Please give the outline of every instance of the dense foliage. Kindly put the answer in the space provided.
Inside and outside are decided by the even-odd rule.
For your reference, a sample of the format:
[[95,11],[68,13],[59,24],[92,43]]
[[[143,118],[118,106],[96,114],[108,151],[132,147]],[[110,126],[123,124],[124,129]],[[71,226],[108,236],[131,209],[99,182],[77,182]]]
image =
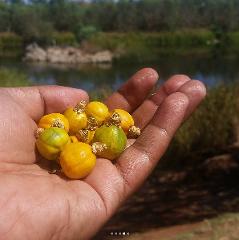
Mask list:
[[238,138],[237,133],[238,115],[237,117],[238,107],[238,87],[235,85],[228,86],[221,85],[209,90],[206,98],[199,108],[197,110],[185,123],[178,131],[162,162],[162,166],[171,167],[183,167],[186,165],[195,165],[202,163],[207,157],[211,157],[226,151],[227,147],[237,141]]
[[212,0],[120,0],[116,1],[110,0],[75,1],[63,0],[30,0],[26,1],[20,0],[0,0],[0,32],[14,32],[22,36],[24,40],[28,42],[35,40],[42,42],[51,40],[51,35],[55,32],[70,32],[74,33],[78,40],[89,36],[93,33],[99,30],[104,31],[153,31],[178,30],[188,28],[206,28],[211,29],[216,32],[236,30],[239,28],[239,1],[235,0],[220,0],[216,1]]

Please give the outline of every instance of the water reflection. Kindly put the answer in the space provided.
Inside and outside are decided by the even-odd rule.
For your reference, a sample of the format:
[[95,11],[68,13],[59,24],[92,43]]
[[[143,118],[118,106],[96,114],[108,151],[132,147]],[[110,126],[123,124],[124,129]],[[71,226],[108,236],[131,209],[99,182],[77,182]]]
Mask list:
[[145,64],[132,62],[128,63],[101,64],[99,65],[63,65],[36,63],[26,63],[19,61],[8,60],[0,61],[0,66],[17,69],[25,73],[29,76],[32,85],[55,84],[75,87],[84,89],[88,91],[94,90],[100,87],[102,88],[106,86],[115,89],[119,87],[124,82],[136,71],[143,67],[152,67],[159,71],[161,82],[167,79],[171,75],[181,73],[189,75],[192,79],[198,79],[202,81],[208,86],[214,86],[221,83],[230,83],[239,81],[239,57],[229,57],[221,56],[216,58],[208,55],[192,55],[188,56],[166,56],[159,58],[157,62],[153,62]]

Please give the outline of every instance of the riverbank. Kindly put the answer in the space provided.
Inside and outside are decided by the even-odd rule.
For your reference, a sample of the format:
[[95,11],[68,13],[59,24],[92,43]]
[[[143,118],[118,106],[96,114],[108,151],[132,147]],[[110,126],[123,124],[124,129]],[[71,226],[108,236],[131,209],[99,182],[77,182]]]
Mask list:
[[[40,46],[45,48],[53,46],[62,47],[70,46],[79,48],[83,51],[90,54],[105,50],[110,50],[113,54],[113,58],[116,60],[133,61],[151,61],[157,59],[158,55],[169,54],[177,54],[200,53],[217,52],[225,54],[226,53],[232,53],[237,54],[239,51],[239,32],[230,32],[218,34],[206,29],[187,29],[179,31],[149,32],[130,32],[126,33],[122,32],[98,32],[94,34],[86,39],[78,43],[73,33],[56,33],[52,35],[51,44],[45,45],[40,44]],[[5,33],[0,33],[0,55],[8,54],[16,52],[24,54],[26,46],[22,37],[10,32]]]
[[202,52],[209,51],[212,46],[214,45],[215,37],[212,32],[202,29],[195,30],[189,30],[170,32],[143,32],[121,33],[117,32],[107,33],[100,33],[90,38],[85,42],[83,42],[83,47],[87,49],[108,49],[114,52],[117,59],[123,59],[127,61],[134,59],[134,61],[145,61],[157,59],[159,54],[171,54],[187,52],[193,51],[198,52]]

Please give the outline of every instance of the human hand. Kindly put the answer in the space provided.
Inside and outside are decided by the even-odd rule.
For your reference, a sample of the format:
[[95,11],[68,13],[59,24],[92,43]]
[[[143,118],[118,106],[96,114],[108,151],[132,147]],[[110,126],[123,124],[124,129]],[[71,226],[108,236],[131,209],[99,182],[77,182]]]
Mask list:
[[90,175],[82,180],[69,180],[47,172],[37,164],[37,154],[35,150],[35,139],[34,134],[37,127],[36,123],[42,115],[52,112],[63,112],[68,106],[72,106],[81,100],[88,100],[88,96],[84,91],[67,87],[51,86],[20,88],[0,88],[0,205],[1,209],[0,222],[0,234],[2,239],[90,239],[115,212],[125,199],[139,187],[156,165],[168,146],[174,134],[181,124],[194,110],[204,97],[206,92],[204,86],[199,82],[182,75],[173,76],[153,95],[147,98],[148,94],[155,84],[158,78],[157,73],[151,69],[142,69],[133,76],[119,91],[114,93],[105,101],[110,109],[123,108],[133,114],[137,126],[143,129],[142,134],[131,146],[127,148],[114,163],[106,159],[97,159],[96,166]]

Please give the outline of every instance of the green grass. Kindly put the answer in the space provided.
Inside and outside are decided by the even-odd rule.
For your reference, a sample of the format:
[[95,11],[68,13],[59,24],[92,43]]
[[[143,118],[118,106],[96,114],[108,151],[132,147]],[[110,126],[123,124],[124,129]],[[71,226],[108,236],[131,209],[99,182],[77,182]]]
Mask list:
[[3,50],[11,50],[18,49],[23,47],[23,39],[21,37],[14,33],[10,32],[3,32],[1,33],[0,34],[0,51]]
[[49,40],[47,41],[51,42],[51,44],[53,43],[58,46],[75,46],[77,41],[75,35],[73,33],[69,32],[54,32],[50,35],[52,36],[49,36]]
[[111,33],[100,33],[95,35],[88,40],[89,45],[97,49],[108,49],[115,52],[116,56],[119,56],[125,60],[131,59],[140,61],[141,60],[150,60],[157,59],[159,54],[163,51],[171,52],[175,53],[182,52],[191,48],[198,49],[207,49],[211,47],[209,43],[212,43],[214,39],[213,33],[207,30],[201,29],[195,30],[188,30],[172,32],[144,32],[122,33],[115,32]]
[[169,55],[193,53],[202,54],[212,52],[212,53],[224,51],[229,54],[234,53],[239,53],[239,31],[223,33],[219,40],[213,31],[205,29],[186,29],[179,31],[147,32],[132,32],[128,33],[112,32],[111,33],[103,32],[93,35],[87,42],[88,48],[92,48],[97,50],[104,49],[108,49],[114,52],[116,56],[116,58],[125,61],[150,61],[157,60],[159,56],[166,54]]
[[25,86],[29,86],[30,82],[27,77],[26,75],[21,72],[14,69],[9,70],[8,68],[0,67],[0,87],[10,87]]
[[113,50],[121,46],[129,47],[133,47],[138,44],[143,44],[149,47],[191,47],[208,46],[213,39],[214,41],[214,36],[212,32],[207,30],[201,29],[195,30],[187,30],[171,32],[143,32],[121,33],[117,32],[107,33],[100,33],[94,36],[90,40],[91,42],[108,49]]
[[24,49],[23,44],[23,40],[21,37],[14,33],[8,32],[3,32],[1,33],[0,34],[0,57],[17,57],[21,56]]

